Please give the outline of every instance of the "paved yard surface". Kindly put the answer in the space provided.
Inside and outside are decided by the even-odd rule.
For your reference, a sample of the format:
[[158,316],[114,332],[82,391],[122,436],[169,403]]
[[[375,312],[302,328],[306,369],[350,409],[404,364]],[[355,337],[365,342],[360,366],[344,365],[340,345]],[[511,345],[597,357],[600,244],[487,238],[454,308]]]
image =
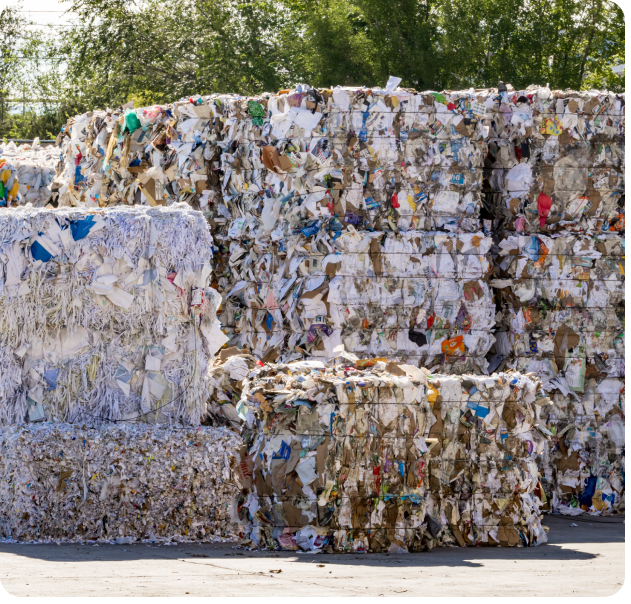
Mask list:
[[548,544],[534,548],[436,548],[430,552],[404,555],[313,555],[290,552],[251,552],[233,549],[230,545],[184,545],[164,546],[130,545],[101,546],[0,544],[0,580],[5,590],[16,596],[364,596],[606,596],[617,593],[624,582],[624,519],[606,519],[545,517],[545,524],[550,527]]

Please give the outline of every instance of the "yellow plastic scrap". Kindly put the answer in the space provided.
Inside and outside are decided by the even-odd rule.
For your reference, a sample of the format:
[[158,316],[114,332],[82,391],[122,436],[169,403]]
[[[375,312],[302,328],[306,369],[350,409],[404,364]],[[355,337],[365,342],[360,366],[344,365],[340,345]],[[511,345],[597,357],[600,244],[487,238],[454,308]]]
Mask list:
[[436,402],[438,395],[438,389],[433,386],[430,384],[427,385],[428,393],[428,400],[430,403],[433,408],[433,404]]

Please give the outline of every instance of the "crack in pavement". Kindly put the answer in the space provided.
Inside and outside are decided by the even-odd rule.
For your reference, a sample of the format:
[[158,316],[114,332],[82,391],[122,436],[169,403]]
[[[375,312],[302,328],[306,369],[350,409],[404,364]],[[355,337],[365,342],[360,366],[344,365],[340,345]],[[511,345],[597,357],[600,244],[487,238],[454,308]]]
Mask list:
[[[156,554],[155,556],[167,560],[174,560],[195,565],[210,566],[214,568],[247,574],[257,577],[267,577],[273,579],[262,571],[257,571],[237,570],[230,568],[220,566],[212,563],[201,561],[195,561],[179,558],[171,558],[164,556],[160,556]],[[363,592],[358,591],[341,586],[328,586],[296,579],[290,577],[275,575],[273,578],[306,585],[336,589],[340,589],[344,591],[349,591],[358,595],[368,595]]]

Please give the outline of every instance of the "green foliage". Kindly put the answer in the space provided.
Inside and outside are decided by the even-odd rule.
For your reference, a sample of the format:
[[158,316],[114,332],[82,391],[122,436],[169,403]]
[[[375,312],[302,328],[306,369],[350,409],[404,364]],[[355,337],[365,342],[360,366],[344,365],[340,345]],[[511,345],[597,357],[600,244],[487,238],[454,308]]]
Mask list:
[[[520,89],[534,83],[559,88],[624,90],[624,79],[611,72],[612,65],[624,62],[624,14],[612,0],[180,0],[176,3],[159,0],[67,0],[71,26],[54,36],[26,27],[27,23],[13,6],[0,11],[0,135],[29,138],[53,136],[70,115],[95,107],[117,107],[132,99],[137,107],[166,102],[189,95],[231,91],[247,94],[274,91],[303,81],[319,87],[360,84],[384,86],[390,74],[402,77],[402,85],[421,90],[433,90],[496,86],[500,79]],[[23,95],[40,100],[37,114],[17,112],[8,100]]]
[[402,77],[404,86],[432,90],[496,86],[501,79],[517,88],[548,83],[554,88],[607,87],[615,91],[623,91],[624,81],[612,73],[610,68],[616,57],[624,63],[624,15],[616,4],[607,0],[446,0],[284,0],[297,16],[303,35],[296,45],[297,64],[310,81],[322,86],[345,82],[383,85],[390,74]]
[[[59,41],[45,31],[29,29],[30,22],[20,15],[21,3],[4,8],[0,13],[0,138],[32,139],[38,136],[42,139],[54,139],[69,116],[76,114],[79,107],[69,94],[65,83],[64,56],[59,53]],[[31,107],[38,107],[36,113]]]
[[8,135],[7,121],[9,113],[12,107],[12,93],[15,89],[20,87],[21,63],[21,52],[23,44],[22,34],[26,29],[27,21],[20,16],[18,5],[4,7],[0,11],[0,137]]
[[285,18],[277,3],[264,0],[241,3],[230,0],[180,0],[177,5],[159,0],[73,0],[72,10],[77,19],[75,26],[66,36],[61,50],[68,56],[68,75],[76,94],[86,106],[114,106],[135,98],[143,102],[162,103],[191,94],[235,90],[250,93],[265,89],[274,90],[284,83],[282,55],[275,34],[286,27]]

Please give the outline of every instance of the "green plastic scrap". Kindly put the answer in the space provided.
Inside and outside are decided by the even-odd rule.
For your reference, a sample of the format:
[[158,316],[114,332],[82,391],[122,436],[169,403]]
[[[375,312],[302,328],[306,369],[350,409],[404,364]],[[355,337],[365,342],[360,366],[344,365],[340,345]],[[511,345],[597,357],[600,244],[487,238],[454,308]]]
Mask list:
[[132,133],[136,130],[141,127],[141,123],[136,114],[135,110],[131,109],[127,109],[124,115],[125,124],[123,128],[123,133],[127,132]]

